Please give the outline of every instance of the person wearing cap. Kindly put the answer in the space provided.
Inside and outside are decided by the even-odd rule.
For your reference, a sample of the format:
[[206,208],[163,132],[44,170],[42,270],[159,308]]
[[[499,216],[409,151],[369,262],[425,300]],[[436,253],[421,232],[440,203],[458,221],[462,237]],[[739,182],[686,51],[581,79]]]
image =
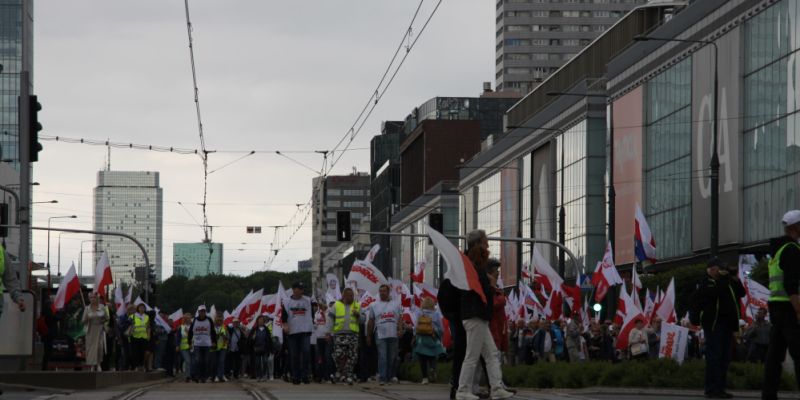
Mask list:
[[288,335],[289,361],[292,383],[298,385],[301,381],[305,384],[310,383],[310,341],[313,328],[313,312],[311,299],[304,295],[304,283],[297,281],[292,286],[292,295],[283,301],[282,321],[284,322],[284,330]]
[[800,210],[791,210],[784,215],[782,222],[784,229],[784,236],[774,241],[772,257],[768,265],[770,296],[768,300],[770,319],[772,325],[766,359],[764,383],[762,387],[762,399],[777,399],[777,393],[782,373],[782,365],[787,349],[794,361],[795,377],[800,388],[800,298],[798,294],[800,282],[800,243]]
[[198,307],[198,313],[197,317],[192,323],[188,331],[188,340],[191,344],[194,357],[194,365],[192,369],[193,379],[196,382],[205,383],[209,377],[209,354],[210,350],[217,340],[213,321],[207,317],[206,307],[202,305]]
[[731,358],[731,349],[734,332],[738,332],[740,316],[740,300],[745,294],[745,290],[739,279],[737,270],[730,268],[722,259],[714,257],[707,262],[707,277],[698,285],[691,303],[690,317],[692,324],[702,325],[705,337],[705,395],[709,398],[729,398],[733,396],[725,391],[727,383],[727,373]]

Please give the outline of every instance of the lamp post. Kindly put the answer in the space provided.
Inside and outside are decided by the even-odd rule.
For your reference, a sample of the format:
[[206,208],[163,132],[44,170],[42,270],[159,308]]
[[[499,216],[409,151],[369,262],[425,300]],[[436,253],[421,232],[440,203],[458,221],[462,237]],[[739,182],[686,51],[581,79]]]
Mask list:
[[48,288],[50,288],[51,282],[51,275],[50,252],[50,243],[51,221],[54,219],[74,219],[78,217],[75,215],[69,215],[65,216],[56,216],[48,218],[48,224],[47,247],[47,258],[48,280]]
[[712,135],[712,154],[709,167],[710,167],[711,188],[710,201],[711,214],[710,219],[710,253],[711,257],[716,257],[718,253],[719,239],[719,173],[720,165],[718,153],[718,135],[719,129],[718,108],[718,45],[713,41],[654,37],[638,35],[634,37],[634,41],[658,41],[700,44],[704,46],[709,45],[713,46],[714,56],[713,110],[713,118],[714,127]]
[[[83,245],[86,243],[95,243],[100,242],[100,240],[95,239],[91,239],[89,240],[85,240],[81,241],[80,245],[79,260],[79,276],[82,276],[82,270],[83,250]],[[95,250],[96,248],[96,244],[95,245]]]

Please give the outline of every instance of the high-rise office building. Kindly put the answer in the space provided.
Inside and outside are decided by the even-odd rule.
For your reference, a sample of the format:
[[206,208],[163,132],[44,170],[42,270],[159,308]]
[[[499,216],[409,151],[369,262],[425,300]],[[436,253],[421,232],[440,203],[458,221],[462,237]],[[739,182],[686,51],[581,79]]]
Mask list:
[[528,93],[547,77],[580,51],[634,7],[647,3],[647,0],[496,0],[496,90],[501,91],[516,91]]
[[[25,70],[31,72],[29,86],[33,92],[33,8],[32,0],[2,0],[0,4],[0,61],[0,160],[0,185],[19,191],[20,177],[19,151],[18,100],[20,93],[20,84],[21,72]],[[15,257],[20,252],[30,252],[30,248],[20,250],[20,229],[9,229],[5,242],[6,249]],[[3,198],[2,202],[8,204],[12,210],[17,206],[9,194],[2,193]],[[18,224],[12,211],[10,224]],[[18,205],[22,207],[29,207],[29,205]]]
[[182,276],[189,278],[199,277],[214,274],[221,275],[223,272],[223,243],[204,243],[173,243],[173,275]]
[[370,211],[370,174],[363,172],[355,172],[349,175],[329,176],[323,178],[313,178],[312,189],[314,193],[312,222],[313,226],[312,249],[312,281],[323,275],[326,270],[334,265],[336,260],[331,259],[330,265],[323,265],[323,259],[334,249],[342,243],[337,242],[336,231],[336,216],[338,211],[350,211],[352,232],[359,232],[362,220],[368,220]]
[[[161,281],[162,273],[163,206],[163,193],[159,183],[159,172],[145,171],[113,171],[107,170],[98,172],[97,185],[94,190],[94,230],[124,233],[133,236],[145,247],[151,264],[155,267],[157,281]],[[97,253],[96,260],[103,251],[107,251],[115,282],[131,282],[135,279],[134,272],[135,268],[145,266],[142,252],[138,246],[127,238],[111,236],[96,235]]]

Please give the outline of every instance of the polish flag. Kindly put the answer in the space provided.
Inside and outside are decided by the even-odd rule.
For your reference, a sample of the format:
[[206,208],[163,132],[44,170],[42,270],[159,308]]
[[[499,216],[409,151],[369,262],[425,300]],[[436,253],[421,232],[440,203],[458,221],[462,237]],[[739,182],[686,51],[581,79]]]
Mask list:
[[451,284],[459,289],[467,291],[474,291],[482,300],[486,304],[487,300],[479,279],[477,271],[467,256],[462,253],[443,235],[434,229],[428,226],[427,232],[434,246],[440,253],[447,264],[448,268],[445,274],[445,278],[450,280]]
[[527,262],[523,264],[521,273],[522,275],[522,279],[524,279],[531,280],[531,276],[530,269]]
[[639,205],[637,203],[635,213],[635,224],[634,243],[636,259],[641,263],[648,262],[652,264],[656,263],[656,243],[648,224]]
[[668,323],[674,323],[678,321],[675,315],[675,296],[674,277],[673,277],[663,297],[656,307],[655,314],[660,317],[663,322]]
[[538,280],[543,279],[543,284],[546,286],[549,293],[557,288],[560,288],[564,281],[561,277],[543,256],[539,251],[537,246],[534,245],[531,264],[534,275],[534,279],[538,281]]
[[241,316],[242,312],[246,307],[249,301],[249,300],[254,293],[251,288],[251,290],[236,307],[231,314],[233,316],[240,319],[241,321]]
[[557,320],[562,317],[563,309],[563,296],[560,290],[554,290],[551,295],[544,309],[545,314],[548,320],[552,321]]
[[425,261],[420,261],[415,267],[414,273],[411,274],[411,281],[413,282],[420,283],[424,282],[425,274],[425,268],[426,264]]
[[169,332],[173,329],[171,325],[163,318],[162,317],[158,311],[157,311],[155,316],[155,320],[156,324],[162,327],[165,331]]
[[55,297],[54,303],[52,305],[52,310],[55,312],[63,309],[70,299],[76,295],[80,295],[81,289],[81,285],[76,273],[74,263],[73,263],[62,280]]
[[359,305],[361,310],[361,312],[365,313],[365,315],[369,315],[368,311],[367,310],[370,306],[372,304],[378,300],[371,294],[367,292],[365,292],[361,297]]
[[168,316],[169,321],[174,329],[181,325],[182,321],[183,315],[184,314],[182,308],[179,308],[179,309]]
[[146,312],[148,312],[152,310],[152,308],[146,303],[142,300],[140,296],[137,296],[137,297],[133,304],[138,308],[139,305],[142,304],[145,306]]
[[414,302],[417,307],[421,307],[422,300],[427,297],[432,299],[436,304],[438,301],[437,297],[438,293],[438,289],[430,285],[423,283],[414,283]]
[[121,316],[125,315],[127,311],[127,307],[121,286],[116,286],[114,294],[114,300],[116,307],[116,315]]
[[113,283],[111,269],[108,257],[106,252],[103,252],[96,266],[94,280],[94,293],[97,293],[104,297],[106,296],[106,292],[105,288],[109,285]]
[[581,309],[582,305],[582,297],[581,288],[579,285],[575,286],[568,286],[562,284],[560,292],[564,295],[564,299],[569,307],[571,312],[573,314]]
[[212,304],[208,313],[208,317],[213,321],[216,319],[217,311],[215,307],[216,306]]
[[595,301],[599,303],[606,295],[611,286],[624,283],[623,282],[615,266],[613,256],[613,250],[610,242],[608,242],[606,248],[602,261],[598,263],[596,268],[592,277],[592,284],[595,288]]
[[639,278],[639,277],[635,263],[632,267],[631,272],[632,293],[633,299],[637,306],[641,309],[642,307],[641,301],[639,293],[643,286]]
[[403,282],[397,279],[390,279],[389,282],[396,299],[399,299],[402,307],[410,307],[413,297],[410,292],[407,285]]
[[640,319],[643,320],[645,319],[641,309],[637,307],[632,298],[628,293],[623,282],[623,290],[620,291],[620,301],[624,303],[625,312],[616,344],[617,349],[623,350],[628,348],[628,339],[630,332],[635,326],[635,322]]
[[522,305],[529,308],[541,310],[543,308],[538,298],[535,294],[530,287],[521,282],[519,283],[518,288],[521,298],[519,302]]
[[655,304],[653,301],[652,296],[648,288],[645,295],[645,303],[643,313],[645,317],[645,322],[649,324],[653,318],[655,309]]

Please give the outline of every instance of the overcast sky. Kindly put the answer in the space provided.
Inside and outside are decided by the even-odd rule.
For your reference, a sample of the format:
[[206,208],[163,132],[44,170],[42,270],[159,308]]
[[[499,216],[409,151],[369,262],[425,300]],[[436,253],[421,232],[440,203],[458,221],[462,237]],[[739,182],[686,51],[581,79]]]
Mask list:
[[[208,150],[321,150],[331,148],[345,134],[377,84],[418,4],[416,0],[322,0],[288,1],[191,0],[190,5],[201,106]],[[93,1],[37,0],[35,5],[34,86],[42,105],[43,134],[187,148],[200,148],[193,98],[184,5],[181,0]],[[379,132],[381,121],[403,119],[414,107],[434,96],[478,96],[483,81],[494,81],[495,0],[445,0],[353,146],[356,150],[346,154],[333,172],[368,171],[370,138]],[[244,274],[263,269],[273,232],[247,236],[244,225],[284,225],[294,213],[297,205],[310,199],[312,172],[273,154],[253,155],[209,176],[209,222],[216,227],[213,240],[224,243],[224,273]],[[92,191],[107,154],[104,147],[47,142],[34,169],[34,201],[59,200],[59,204],[34,206],[34,225],[47,225],[47,217],[75,214],[78,220],[54,220],[52,225],[92,229]],[[201,220],[202,166],[199,156],[114,149],[111,158],[112,170],[159,170],[165,199],[163,256],[164,278],[172,274],[172,242],[200,242],[203,234],[191,217]],[[310,221],[278,256],[270,269],[288,271],[296,269],[296,261],[312,257]],[[61,267],[78,262],[81,241],[92,237],[63,234]],[[46,233],[34,232],[34,259],[41,262],[47,256]],[[220,153],[209,156],[212,170],[242,155]],[[318,154],[292,154],[301,162],[319,170],[322,160]],[[415,35],[437,1],[425,0],[414,30]],[[51,252],[55,266],[57,235],[53,234]],[[89,256],[85,256],[84,274],[91,270]],[[187,203],[189,214],[177,202]]]

